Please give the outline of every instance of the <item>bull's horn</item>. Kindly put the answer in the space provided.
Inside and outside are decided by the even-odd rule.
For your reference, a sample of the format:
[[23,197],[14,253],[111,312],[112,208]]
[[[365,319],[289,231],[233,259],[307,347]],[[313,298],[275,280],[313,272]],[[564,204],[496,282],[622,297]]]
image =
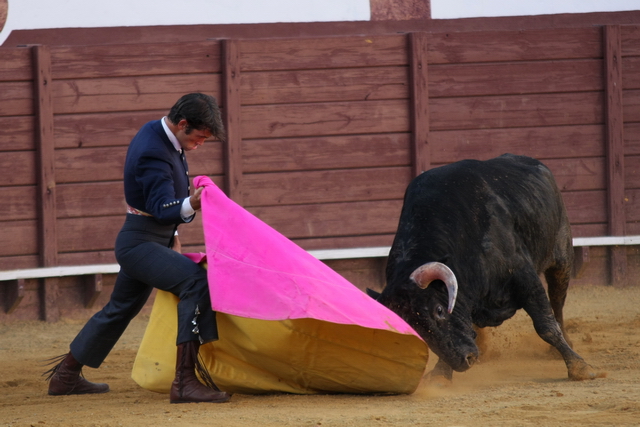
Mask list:
[[433,280],[440,280],[444,282],[448,291],[448,312],[451,313],[455,305],[458,289],[457,279],[451,269],[444,264],[439,262],[430,262],[419,267],[410,275],[410,279],[414,281],[420,288],[425,289]]

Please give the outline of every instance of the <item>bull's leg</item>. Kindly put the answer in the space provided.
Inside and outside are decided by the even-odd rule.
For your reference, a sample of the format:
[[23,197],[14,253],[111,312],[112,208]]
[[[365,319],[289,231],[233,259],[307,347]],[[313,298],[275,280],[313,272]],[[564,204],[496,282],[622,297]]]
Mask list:
[[488,344],[489,340],[488,335],[486,328],[481,328],[473,324],[473,328],[476,334],[476,346],[478,347],[480,360],[482,360],[482,357],[485,356],[488,350]]
[[450,385],[452,381],[453,369],[446,363],[442,359],[438,359],[438,360],[433,370],[428,373],[427,377],[430,383],[445,386]]
[[547,282],[550,304],[554,314],[555,318],[559,325],[566,341],[571,348],[573,346],[564,326],[563,311],[570,279],[570,265],[562,264],[562,265],[549,268],[545,273],[545,277]]
[[536,331],[541,338],[559,351],[563,358],[567,367],[569,379],[576,380],[593,379],[607,375],[598,373],[579,356],[569,345],[564,337],[559,323],[553,313],[550,301],[538,276],[532,267],[528,267],[514,274],[514,288],[519,297],[524,309],[532,319]]

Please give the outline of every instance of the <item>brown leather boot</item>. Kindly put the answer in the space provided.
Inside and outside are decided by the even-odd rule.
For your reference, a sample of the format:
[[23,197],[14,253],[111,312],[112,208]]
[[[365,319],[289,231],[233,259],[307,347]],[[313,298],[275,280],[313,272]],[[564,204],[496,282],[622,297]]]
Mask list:
[[49,385],[48,394],[51,395],[91,394],[96,393],[105,393],[109,391],[109,385],[102,383],[93,383],[86,380],[82,375],[81,371],[83,365],[76,361],[70,351],[68,354],[60,357],[56,361],[62,359],[58,364],[44,374],[48,374]]
[[[199,341],[190,341],[178,345],[177,350],[176,371],[176,375],[171,387],[170,396],[170,403],[212,402],[216,403],[220,403],[228,401],[232,395],[222,391],[217,387],[204,367],[200,363],[198,359],[198,353],[200,345]],[[207,385],[201,383],[196,374],[196,370],[207,384]]]

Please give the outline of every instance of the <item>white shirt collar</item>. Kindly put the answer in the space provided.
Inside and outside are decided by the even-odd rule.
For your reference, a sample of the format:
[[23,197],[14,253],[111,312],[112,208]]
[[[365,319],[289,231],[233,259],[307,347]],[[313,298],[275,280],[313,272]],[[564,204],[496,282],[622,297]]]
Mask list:
[[178,152],[182,152],[182,147],[181,147],[179,142],[176,137],[171,131],[167,125],[165,121],[166,116],[161,119],[161,121],[162,125],[169,139],[172,143],[174,147]]

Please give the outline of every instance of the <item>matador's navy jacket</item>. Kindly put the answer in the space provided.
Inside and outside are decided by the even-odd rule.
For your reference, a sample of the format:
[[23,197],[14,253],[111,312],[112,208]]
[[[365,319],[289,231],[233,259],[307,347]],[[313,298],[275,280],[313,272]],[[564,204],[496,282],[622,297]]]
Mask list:
[[187,161],[183,150],[177,151],[167,136],[160,120],[155,120],[144,125],[132,140],[127,152],[124,173],[124,191],[127,204],[134,208],[152,215],[160,224],[179,224],[185,222],[180,215],[180,210],[184,199],[189,196],[189,178]]

